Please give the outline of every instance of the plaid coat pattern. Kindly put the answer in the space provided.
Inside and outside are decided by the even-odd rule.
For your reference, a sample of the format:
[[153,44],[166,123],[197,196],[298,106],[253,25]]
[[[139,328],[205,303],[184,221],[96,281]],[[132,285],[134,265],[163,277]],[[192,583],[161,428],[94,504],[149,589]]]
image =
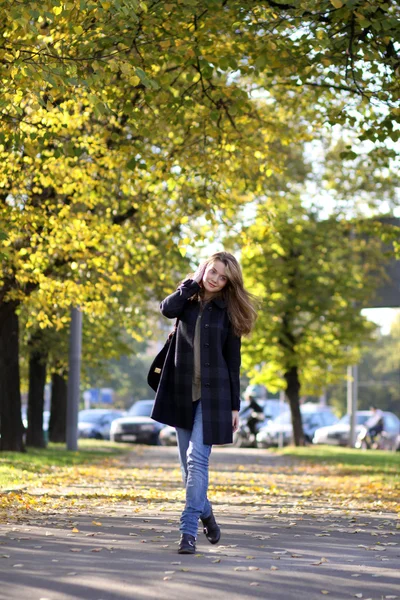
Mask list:
[[[217,296],[205,306],[202,316],[200,337],[201,369],[201,398],[203,418],[203,444],[226,444],[232,442],[232,410],[240,410],[240,389],[241,339],[234,335],[223,298]],[[152,415],[153,419],[172,426],[192,429],[193,420],[192,379],[194,360],[193,344],[196,322],[200,308],[199,302],[189,299],[201,289],[198,283],[190,279],[182,283],[176,291],[161,302],[160,309],[164,317],[179,319],[177,330],[170,345],[157,391]]]

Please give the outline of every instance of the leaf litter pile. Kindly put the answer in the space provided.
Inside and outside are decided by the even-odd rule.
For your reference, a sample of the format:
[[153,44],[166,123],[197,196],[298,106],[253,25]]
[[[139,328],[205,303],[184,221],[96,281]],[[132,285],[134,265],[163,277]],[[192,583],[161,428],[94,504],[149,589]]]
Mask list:
[[[247,456],[243,463],[229,464],[229,449],[213,449],[213,459],[210,469],[209,497],[223,511],[233,504],[256,508],[271,507],[277,511],[294,510],[300,514],[309,511],[312,502],[313,509],[331,507],[344,510],[361,510],[400,513],[400,477],[396,464],[391,470],[380,473],[376,468],[360,467],[354,470],[338,463],[309,462],[283,457],[271,461],[263,450]],[[25,485],[11,486],[0,497],[0,520],[5,521],[22,518],[30,512],[100,510],[110,508],[114,505],[124,505],[137,513],[154,508],[158,512],[176,511],[184,499],[176,449],[133,446],[131,451],[116,458],[107,457],[93,464],[75,465],[43,465],[34,472],[21,473]]]

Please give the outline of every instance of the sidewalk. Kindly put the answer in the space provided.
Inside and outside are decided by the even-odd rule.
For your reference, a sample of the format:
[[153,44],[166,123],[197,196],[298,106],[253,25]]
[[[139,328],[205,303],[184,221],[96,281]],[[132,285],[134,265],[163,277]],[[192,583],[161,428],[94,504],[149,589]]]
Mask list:
[[[79,511],[39,514],[25,522],[3,525],[0,532],[0,598],[7,600],[70,600],[181,599],[214,597],[234,599],[253,598],[284,600],[319,599],[325,596],[333,599],[358,598],[367,599],[400,598],[400,532],[396,515],[353,510],[349,512],[309,496],[300,510],[295,490],[282,499],[265,497],[252,504],[242,504],[239,491],[228,505],[214,501],[214,509],[222,528],[221,544],[212,547],[199,529],[198,552],[195,556],[177,555],[178,524],[181,505],[173,499],[177,484],[172,478],[161,486],[170,486],[172,501],[167,505],[142,504],[135,514],[135,502],[118,499],[110,506],[80,506]],[[240,468],[246,477],[246,465],[261,472],[272,467],[278,471],[286,459],[255,450],[214,448],[211,469],[227,479]],[[132,468],[171,471],[176,469],[176,448],[153,448],[132,454]],[[59,494],[74,493],[64,488]],[[123,485],[123,478],[112,485]]]

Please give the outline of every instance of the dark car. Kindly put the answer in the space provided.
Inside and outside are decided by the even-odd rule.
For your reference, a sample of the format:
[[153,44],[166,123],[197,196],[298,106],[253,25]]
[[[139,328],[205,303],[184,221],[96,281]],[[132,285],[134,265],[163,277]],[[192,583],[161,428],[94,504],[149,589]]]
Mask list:
[[159,444],[159,434],[164,425],[155,421],[150,418],[154,402],[154,400],[141,400],[134,403],[125,416],[114,421],[112,424],[110,435],[111,441],[118,442],[129,442],[155,445]]
[[88,409],[79,411],[78,416],[78,434],[80,438],[104,439],[110,439],[110,428],[113,421],[124,414],[123,411],[118,410],[100,409]]

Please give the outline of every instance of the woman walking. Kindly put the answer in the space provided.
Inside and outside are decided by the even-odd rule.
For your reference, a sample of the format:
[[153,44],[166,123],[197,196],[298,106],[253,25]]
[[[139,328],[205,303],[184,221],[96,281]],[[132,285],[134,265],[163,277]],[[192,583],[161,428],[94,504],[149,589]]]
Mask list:
[[241,269],[234,256],[226,252],[217,252],[200,266],[192,278],[186,279],[175,292],[162,301],[160,308],[165,317],[176,319],[176,333],[170,345],[157,391],[152,417],[156,420],[176,427],[180,461],[186,492],[186,503],[180,519],[180,529],[181,535],[178,552],[182,554],[195,554],[199,518],[202,522],[204,532],[210,544],[218,543],[221,533],[207,496],[209,458],[213,444],[227,444],[232,442],[232,435],[238,426],[238,413],[240,406],[240,363],[241,336],[250,332],[256,317],[250,294],[244,289]]

